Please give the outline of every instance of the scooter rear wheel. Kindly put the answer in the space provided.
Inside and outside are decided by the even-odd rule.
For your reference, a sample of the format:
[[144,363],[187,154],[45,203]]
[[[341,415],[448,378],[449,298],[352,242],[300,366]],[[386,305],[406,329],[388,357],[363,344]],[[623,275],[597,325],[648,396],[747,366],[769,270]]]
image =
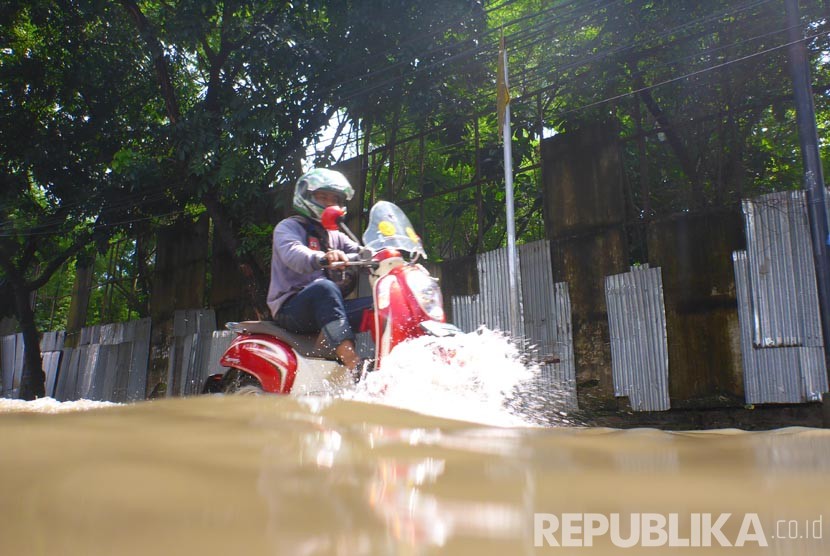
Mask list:
[[258,379],[252,375],[239,369],[231,368],[224,375],[221,382],[221,392],[228,394],[253,395],[261,394],[264,392]]

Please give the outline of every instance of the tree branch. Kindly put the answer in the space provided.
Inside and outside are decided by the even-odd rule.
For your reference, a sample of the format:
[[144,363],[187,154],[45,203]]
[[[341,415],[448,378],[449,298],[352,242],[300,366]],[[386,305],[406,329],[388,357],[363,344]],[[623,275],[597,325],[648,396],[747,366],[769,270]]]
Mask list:
[[89,243],[92,237],[92,233],[85,233],[78,236],[73,244],[61,253],[48,262],[44,270],[41,272],[39,277],[25,283],[24,286],[28,291],[34,291],[40,288],[46,284],[52,276],[68,259],[73,256]]
[[15,285],[23,282],[22,276],[21,276],[13,262],[10,255],[0,245],[0,265],[6,273],[11,284]]
[[213,66],[215,61],[216,55],[208,44],[206,36],[200,36],[199,40],[205,52],[209,65]]
[[33,237],[29,237],[26,241],[24,250],[22,255],[19,261],[19,266],[21,270],[27,268],[31,262],[37,250],[37,240]]
[[[316,118],[310,118],[305,126],[298,130],[291,138],[283,151],[290,153],[302,147],[302,143],[308,136],[311,129],[320,127],[330,120],[331,116],[338,110],[334,107],[330,107],[321,114],[323,115]],[[279,162],[271,167],[265,174],[262,185],[266,187],[274,181],[279,171],[283,166],[283,162]]]
[[126,300],[130,308],[141,315],[146,315],[148,311],[146,304],[141,301],[135,293],[130,291],[119,282],[113,281],[109,283],[119,291]]
[[131,0],[119,0],[133,19],[140,34],[146,43],[152,57],[158,81],[161,88],[168,118],[171,123],[177,123],[180,118],[180,111],[168,66],[168,61],[163,48],[149,22],[137,4]]
[[638,95],[650,112],[660,125],[672,150],[677,157],[683,171],[687,176],[691,183],[694,203],[698,206],[703,206],[703,195],[700,178],[696,165],[689,155],[681,139],[675,131],[668,117],[655,100],[648,89],[644,85],[644,81],[637,67],[629,66],[634,78],[636,87],[640,90]]
[[325,159],[330,159],[331,155],[342,132],[348,120],[344,117],[339,123],[337,128],[330,143],[323,151],[323,155]]

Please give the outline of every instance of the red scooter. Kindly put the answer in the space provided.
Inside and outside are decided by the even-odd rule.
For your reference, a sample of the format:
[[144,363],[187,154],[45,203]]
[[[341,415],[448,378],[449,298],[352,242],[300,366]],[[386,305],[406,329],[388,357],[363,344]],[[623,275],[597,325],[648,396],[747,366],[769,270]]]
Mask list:
[[[346,263],[338,263],[338,267],[360,267],[368,270],[374,308],[365,312],[360,332],[371,331],[375,349],[374,370],[380,370],[384,358],[399,344],[409,339],[425,335],[441,337],[462,333],[458,328],[445,322],[441,292],[437,281],[417,260],[421,257],[426,258],[422,243],[405,214],[394,204],[381,200],[371,209],[368,227],[363,236],[364,256]],[[269,321],[248,321],[237,323],[227,323],[227,328],[238,334],[220,360],[221,365],[228,368],[227,372],[208,377],[203,391],[207,393],[236,391],[246,388],[267,392],[287,394],[293,392],[307,393],[324,392],[330,383],[348,379],[349,373],[337,360],[333,347],[320,349],[317,334],[305,335],[292,333]],[[327,230],[340,229],[356,240],[341,220],[346,211],[338,207],[330,207],[323,213],[322,224]],[[404,253],[409,253],[409,260],[405,260]]]

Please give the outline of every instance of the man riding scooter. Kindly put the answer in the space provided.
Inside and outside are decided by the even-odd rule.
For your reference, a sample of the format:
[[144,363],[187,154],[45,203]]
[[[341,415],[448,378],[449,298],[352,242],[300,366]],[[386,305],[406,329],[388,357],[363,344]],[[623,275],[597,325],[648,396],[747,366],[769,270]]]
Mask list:
[[[381,367],[383,361],[401,343],[423,336],[445,337],[459,334],[460,330],[445,321],[441,292],[438,282],[418,260],[427,256],[421,241],[406,215],[393,203],[380,200],[371,209],[361,243],[340,220],[344,212],[343,206],[353,194],[349,183],[341,174],[327,170],[315,170],[303,176],[297,183],[293,205],[299,214],[281,222],[275,227],[271,285],[267,299],[275,320],[231,322],[225,326],[236,334],[218,362],[226,371],[206,377],[204,393],[257,391],[282,394],[327,392],[332,385],[342,385],[343,373],[351,373],[356,382],[366,372]],[[346,300],[338,284],[343,270],[366,269],[373,298]],[[359,324],[359,331],[369,331],[374,341],[374,358],[363,362],[355,352],[354,331]],[[444,359],[446,354],[438,345],[436,355]]]
[[318,342],[323,346],[333,346],[338,359],[358,379],[365,365],[355,351],[354,330],[359,327],[365,310],[371,308],[372,298],[343,299],[349,286],[335,283],[328,271],[349,260],[346,254],[357,254],[361,247],[340,230],[325,230],[321,223],[322,212],[329,206],[344,207],[354,194],[353,189],[341,172],[325,169],[314,169],[301,176],[294,188],[293,207],[298,214],[282,220],[274,229],[270,281],[267,302],[276,324],[292,332],[306,334],[320,331]]

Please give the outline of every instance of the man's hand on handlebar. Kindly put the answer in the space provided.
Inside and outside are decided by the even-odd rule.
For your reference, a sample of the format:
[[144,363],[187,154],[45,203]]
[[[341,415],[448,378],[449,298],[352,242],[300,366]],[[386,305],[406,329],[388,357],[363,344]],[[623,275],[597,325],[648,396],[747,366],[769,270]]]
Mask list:
[[347,254],[339,250],[332,250],[320,255],[319,262],[320,266],[326,268],[339,268],[348,266],[374,267],[378,264],[371,260],[371,251],[361,249],[360,253],[351,253]]
[[343,266],[347,263],[355,261],[357,257],[356,254],[347,254],[340,250],[330,250],[320,256],[319,262],[322,267],[335,268]]
[[343,251],[339,250],[330,250],[325,253],[324,257],[326,261],[324,264],[330,266],[339,266],[335,263],[344,262],[348,262],[349,260],[347,256]]

